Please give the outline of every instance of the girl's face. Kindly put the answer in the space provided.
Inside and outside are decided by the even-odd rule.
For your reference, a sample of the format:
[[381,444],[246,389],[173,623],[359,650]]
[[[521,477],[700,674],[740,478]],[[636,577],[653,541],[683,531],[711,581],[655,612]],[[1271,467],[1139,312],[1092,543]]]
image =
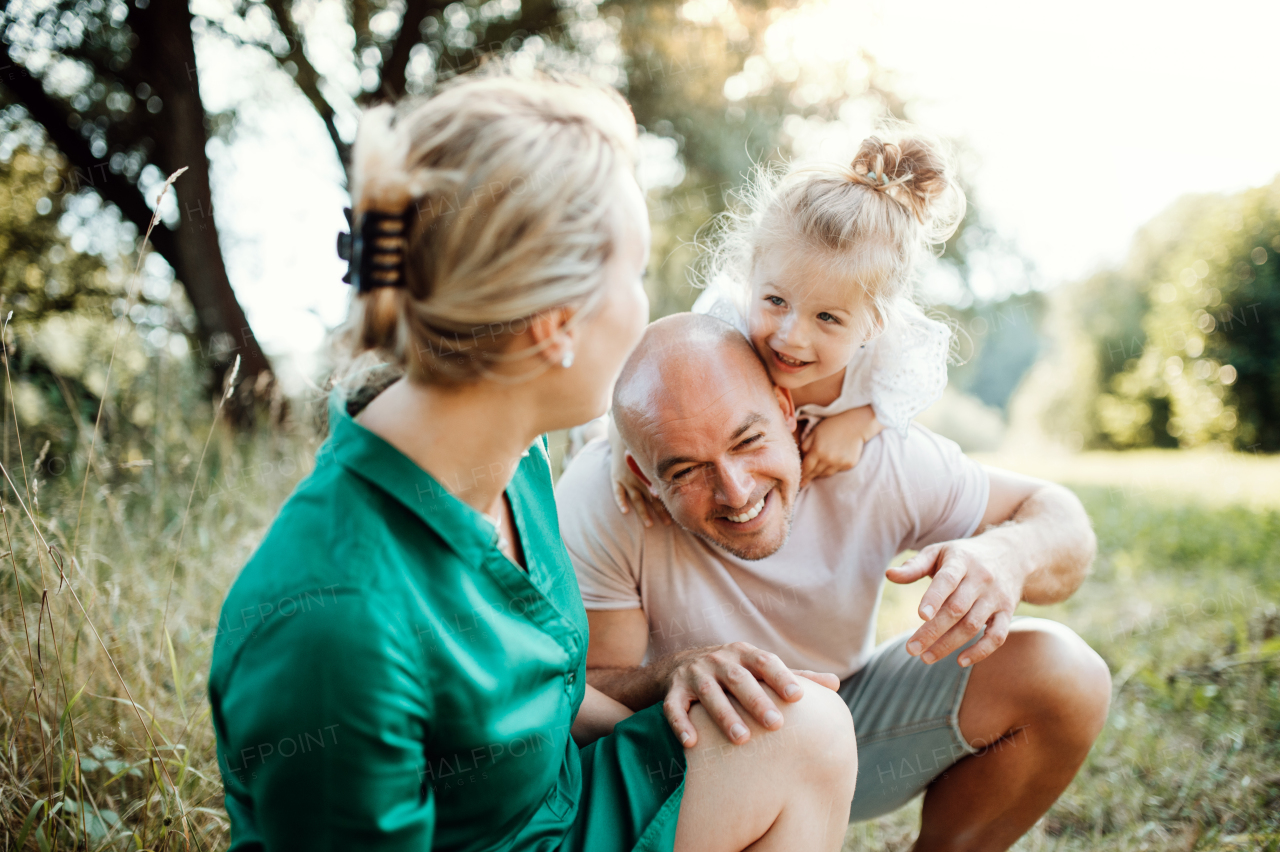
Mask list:
[[749,334],[753,345],[764,361],[775,384],[782,388],[796,389],[830,377],[842,370],[877,329],[873,310],[860,286],[837,273],[834,263],[815,252],[788,251],[774,248],[763,250],[754,267],[752,277],[752,300],[748,314]]

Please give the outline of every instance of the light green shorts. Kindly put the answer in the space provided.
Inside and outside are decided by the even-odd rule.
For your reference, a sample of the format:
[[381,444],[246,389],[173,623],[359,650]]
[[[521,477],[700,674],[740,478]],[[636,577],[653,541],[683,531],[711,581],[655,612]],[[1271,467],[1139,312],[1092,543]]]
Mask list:
[[960,649],[930,666],[906,653],[905,644],[911,633],[904,633],[879,645],[866,665],[842,684],[839,693],[846,699],[852,715],[856,734],[859,768],[850,821],[867,820],[898,809],[922,791],[945,770],[964,757],[978,752],[962,738],[957,716],[972,669],[960,667],[955,659]]

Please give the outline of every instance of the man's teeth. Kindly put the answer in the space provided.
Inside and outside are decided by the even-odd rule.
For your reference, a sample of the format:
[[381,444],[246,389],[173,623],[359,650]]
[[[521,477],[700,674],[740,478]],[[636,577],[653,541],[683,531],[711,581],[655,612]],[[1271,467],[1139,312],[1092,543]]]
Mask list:
[[745,512],[741,514],[733,516],[727,516],[727,520],[737,524],[745,523],[755,518],[763,509],[767,497],[767,493],[760,501]]

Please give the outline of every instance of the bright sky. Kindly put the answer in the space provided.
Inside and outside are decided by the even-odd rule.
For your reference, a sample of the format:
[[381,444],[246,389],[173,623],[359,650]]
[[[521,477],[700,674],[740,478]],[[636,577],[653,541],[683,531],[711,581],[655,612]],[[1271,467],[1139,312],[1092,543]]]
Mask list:
[[[1221,0],[1210,5],[1089,0],[1064,5],[993,0],[903,2],[899,0],[827,0],[780,18],[770,42],[773,56],[793,52],[806,63],[852,57],[863,47],[897,75],[895,89],[913,100],[913,118],[936,132],[963,138],[976,155],[972,177],[977,205],[1036,265],[1044,283],[1053,286],[1122,256],[1136,229],[1175,199],[1188,192],[1232,191],[1269,182],[1280,170],[1280,112],[1274,108],[1278,79],[1274,41],[1280,29],[1280,2]],[[201,52],[202,82],[213,108],[233,102],[270,103],[269,108],[249,108],[239,141],[211,149],[220,181],[218,220],[226,236],[233,283],[261,340],[273,353],[297,355],[304,370],[325,329],[342,317],[347,299],[332,241],[343,222],[338,166],[319,120],[295,97],[275,97],[288,89],[238,52],[220,49]],[[854,115],[841,133],[812,133],[798,141],[807,156],[843,156],[859,120]]]

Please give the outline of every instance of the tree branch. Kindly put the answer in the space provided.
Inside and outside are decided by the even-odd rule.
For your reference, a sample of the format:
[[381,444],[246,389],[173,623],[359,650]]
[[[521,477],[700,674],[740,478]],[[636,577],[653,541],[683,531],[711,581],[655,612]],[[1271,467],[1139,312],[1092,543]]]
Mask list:
[[[84,138],[68,126],[69,110],[45,92],[42,83],[11,57],[8,45],[4,43],[0,61],[10,69],[0,79],[45,131],[54,144],[78,171],[82,172],[88,184],[107,201],[115,205],[128,220],[132,222],[141,234],[145,232],[154,213],[146,204],[141,192],[122,175],[111,172],[106,162],[96,160]],[[177,247],[173,232],[161,223],[152,233],[151,244],[174,268],[178,268]]]
[[296,68],[295,81],[322,119],[342,163],[348,162],[349,146],[340,137],[334,119],[335,111],[319,89],[320,75],[306,56],[302,39],[289,9],[289,0],[266,0],[266,4],[274,16],[278,26],[288,42],[290,49],[284,60],[293,62]]
[[443,8],[443,4],[429,0],[408,0],[400,28],[391,51],[382,64],[380,90],[390,99],[397,99],[405,94],[406,71],[411,49],[421,41],[420,26],[430,13]]

